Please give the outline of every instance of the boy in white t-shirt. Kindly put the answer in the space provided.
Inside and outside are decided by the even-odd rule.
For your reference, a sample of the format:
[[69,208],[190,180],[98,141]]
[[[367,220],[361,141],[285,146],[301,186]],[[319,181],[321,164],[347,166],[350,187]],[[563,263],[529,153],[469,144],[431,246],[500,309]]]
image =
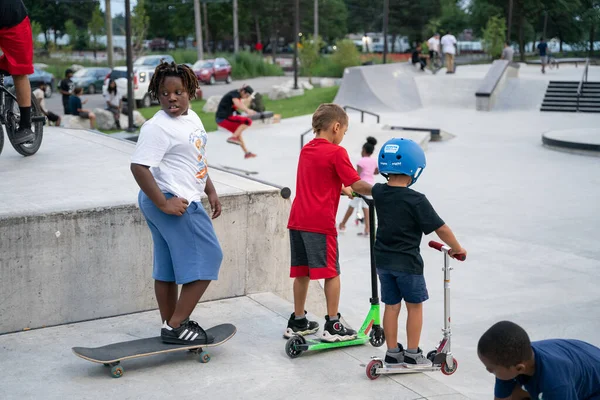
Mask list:
[[[155,291],[162,322],[161,337],[164,343],[194,345],[212,343],[215,339],[189,317],[212,280],[217,280],[223,255],[210,218],[200,202],[203,192],[207,195],[212,211],[212,220],[221,214],[221,205],[215,188],[209,176],[205,150],[207,134],[198,115],[189,108],[189,98],[194,98],[198,84],[195,74],[188,66],[162,62],[156,69],[149,86],[149,94],[160,101],[162,109],[143,125],[134,153],[131,158],[131,170],[140,188],[138,199],[140,208],[151,231],[154,247],[153,277],[155,281]],[[178,284],[183,285],[178,299]]]
[[428,41],[429,57],[430,62],[433,63],[435,58],[440,56],[440,37],[439,33],[435,33]]
[[51,112],[47,110],[45,102],[45,92],[47,88],[47,84],[43,81],[34,91],[33,89],[33,94],[37,101],[40,107],[43,114],[47,117],[50,122],[54,123],[55,126],[60,126],[61,120],[60,116]]
[[454,35],[453,35],[448,31],[441,39],[442,52],[445,54],[447,73],[452,75],[455,71],[454,66],[454,60],[456,52],[456,47],[457,41]]

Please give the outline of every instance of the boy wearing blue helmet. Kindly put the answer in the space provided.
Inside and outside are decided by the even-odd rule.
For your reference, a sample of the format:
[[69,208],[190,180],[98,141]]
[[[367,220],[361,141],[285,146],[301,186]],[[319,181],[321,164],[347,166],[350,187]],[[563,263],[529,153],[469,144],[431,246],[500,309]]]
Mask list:
[[[462,248],[451,230],[438,215],[424,195],[409,188],[416,182],[426,165],[425,154],[418,144],[409,139],[395,138],[385,143],[379,152],[378,165],[380,173],[388,179],[387,184],[375,184],[372,189],[377,215],[378,225],[374,250],[378,274],[380,279],[382,301],[385,305],[383,324],[387,347],[385,362],[389,364],[405,363],[408,367],[415,366],[431,366],[431,362],[424,356],[419,346],[423,317],[422,304],[429,298],[423,273],[423,263],[419,247],[423,234],[429,234],[434,231],[451,248],[450,255],[466,255],[467,251]],[[398,331],[398,319],[403,299],[408,312],[407,327],[407,350],[397,341]]]

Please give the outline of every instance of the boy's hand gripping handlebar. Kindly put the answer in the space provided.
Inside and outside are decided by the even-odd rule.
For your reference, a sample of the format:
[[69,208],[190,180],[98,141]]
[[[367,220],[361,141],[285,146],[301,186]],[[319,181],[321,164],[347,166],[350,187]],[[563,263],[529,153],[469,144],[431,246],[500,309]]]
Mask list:
[[[451,248],[441,243],[434,241],[430,241],[429,244],[430,247],[435,249],[439,251],[448,253],[448,255],[450,255],[449,251],[450,253]],[[451,256],[454,258],[460,261],[464,261],[466,258],[466,256],[462,255]]]

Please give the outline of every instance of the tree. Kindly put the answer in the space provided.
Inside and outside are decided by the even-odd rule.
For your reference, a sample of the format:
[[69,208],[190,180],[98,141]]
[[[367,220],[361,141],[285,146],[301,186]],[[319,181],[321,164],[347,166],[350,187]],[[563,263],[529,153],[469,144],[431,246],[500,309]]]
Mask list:
[[360,65],[360,54],[358,50],[353,41],[347,39],[336,41],[337,51],[332,55],[332,59],[336,65],[340,68],[343,73],[344,68]]
[[92,14],[90,22],[88,24],[88,28],[90,33],[92,37],[92,47],[95,60],[97,57],[97,36],[103,33],[104,29],[104,17],[100,9],[96,8]]
[[113,24],[112,22],[113,28],[113,33],[115,33],[121,35],[125,35],[125,18],[124,14],[120,13],[113,17]]
[[141,54],[149,22],[149,18],[146,13],[145,4],[145,0],[138,0],[136,4],[133,9],[131,19],[131,25],[132,35],[134,40],[132,44],[133,50],[137,55]]
[[304,74],[308,75],[310,84],[312,84],[312,70],[317,63],[320,57],[320,50],[322,46],[322,41],[319,35],[315,38],[310,35],[302,36],[301,45],[299,49],[299,53],[300,63]]
[[506,22],[504,18],[499,16],[494,16],[489,19],[486,27],[483,32],[483,43],[485,51],[495,59],[499,58],[501,56],[506,36]]

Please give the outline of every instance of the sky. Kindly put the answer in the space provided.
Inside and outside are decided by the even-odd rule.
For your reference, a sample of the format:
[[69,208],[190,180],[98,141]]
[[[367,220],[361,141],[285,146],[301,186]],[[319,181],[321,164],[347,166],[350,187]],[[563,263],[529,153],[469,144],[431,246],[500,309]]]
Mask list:
[[[119,14],[124,14],[125,9],[124,4],[125,4],[125,0],[111,0],[111,13],[113,17]],[[100,7],[104,12],[105,10],[105,1],[107,0],[100,0]],[[137,1],[138,0],[130,0],[131,6],[131,10],[136,5]]]

